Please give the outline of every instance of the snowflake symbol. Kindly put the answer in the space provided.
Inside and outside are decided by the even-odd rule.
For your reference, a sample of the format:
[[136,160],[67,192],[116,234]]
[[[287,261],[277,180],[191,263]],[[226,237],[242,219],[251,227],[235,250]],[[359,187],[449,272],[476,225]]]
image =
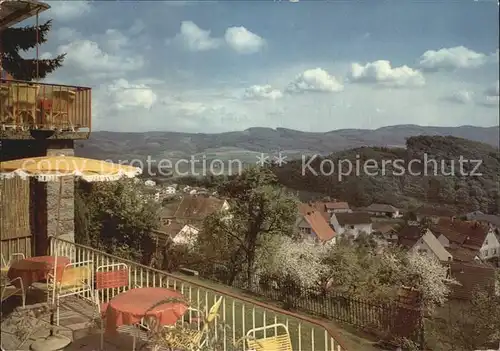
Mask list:
[[287,156],[283,154],[281,153],[283,152],[279,152],[278,155],[279,156],[274,156],[273,159],[276,164],[281,167],[281,166],[286,164],[287,162],[286,160]]
[[260,166],[263,166],[269,163],[270,162],[269,159],[271,158],[264,153],[260,153],[262,154],[256,156],[257,160],[256,164]]

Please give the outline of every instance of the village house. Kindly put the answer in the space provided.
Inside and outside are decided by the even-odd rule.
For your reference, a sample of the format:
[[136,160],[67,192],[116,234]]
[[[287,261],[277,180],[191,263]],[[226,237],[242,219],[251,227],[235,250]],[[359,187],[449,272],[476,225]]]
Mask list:
[[414,211],[417,221],[421,222],[425,219],[427,219],[434,223],[438,222],[440,218],[450,218],[455,215],[453,211],[449,209],[443,207],[439,207],[425,206],[425,205],[420,207]]
[[352,212],[350,213],[333,213],[331,218],[330,223],[333,228],[338,235],[348,234],[356,238],[362,233],[371,234],[372,232],[372,224],[371,217],[369,213],[361,212]]
[[197,239],[200,230],[197,225],[190,224],[186,224],[176,233],[172,233],[171,237],[172,241],[176,244],[182,245],[186,245],[190,247],[192,247],[195,243]]
[[152,233],[158,247],[159,246],[163,245],[167,242],[170,241],[177,244],[193,246],[196,241],[198,234],[199,234],[202,222],[200,221],[193,221],[192,223],[186,224],[182,221],[178,221],[175,219],[167,219],[162,221],[161,225],[158,230],[156,230]]
[[479,211],[475,211],[466,215],[466,219],[469,221],[478,221],[478,222],[486,224],[492,228],[497,235],[497,236],[500,235],[500,216],[497,215],[485,214]]
[[435,224],[430,227],[433,232],[445,248],[449,248],[450,252],[455,255],[454,251],[456,251],[456,259],[466,262],[474,260],[478,258],[482,260],[487,260],[500,257],[500,243],[493,229],[488,225],[475,221],[463,221],[453,217],[451,218],[442,218]]
[[376,234],[380,236],[388,242],[393,243],[397,242],[398,238],[398,232],[399,226],[400,225],[381,222],[374,222],[372,225],[373,234]]
[[398,245],[403,247],[410,251],[429,255],[443,262],[451,261],[453,257],[435,236],[430,229],[417,225],[407,225],[398,232]]
[[174,219],[185,224],[190,223],[193,221],[201,221],[209,215],[218,211],[224,212],[229,210],[230,207],[228,201],[212,197],[187,195],[182,197],[180,201],[174,201],[163,206],[160,215],[161,226],[169,222],[167,221]]
[[401,214],[399,209],[391,205],[387,204],[382,204],[374,203],[369,206],[365,208],[361,209],[361,211],[370,213],[371,215],[376,216],[383,216],[393,218],[397,218],[401,217]]
[[347,213],[352,212],[347,202],[340,202],[335,200],[332,202],[325,202],[324,205],[326,210],[329,214],[336,213]]
[[299,213],[296,224],[299,231],[306,240],[311,240],[317,243],[322,243],[335,244],[336,240],[335,236],[335,232],[330,226],[328,222],[322,214],[307,204],[299,204]]

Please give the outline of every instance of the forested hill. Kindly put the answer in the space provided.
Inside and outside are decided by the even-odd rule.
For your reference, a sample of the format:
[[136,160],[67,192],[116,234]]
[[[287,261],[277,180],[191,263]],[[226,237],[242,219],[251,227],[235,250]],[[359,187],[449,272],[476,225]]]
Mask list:
[[[487,144],[450,136],[416,136],[407,139],[406,148],[362,147],[334,153],[325,158],[317,157],[312,159],[294,160],[280,167],[273,168],[281,183],[287,187],[299,191],[304,196],[330,196],[347,201],[354,206],[366,206],[373,202],[393,204],[400,207],[411,208],[423,203],[445,205],[460,211],[478,210],[491,213],[498,213],[500,206],[499,189],[500,159],[499,150]],[[339,181],[338,165],[340,160],[350,160],[353,166],[353,170],[350,175],[343,175]],[[409,169],[408,165],[412,160],[420,160],[421,164],[417,161],[413,161],[411,168],[413,175],[407,171],[402,175],[400,164]],[[343,161],[343,173],[347,173],[348,169],[347,161]],[[460,171],[459,159],[463,160],[463,171]],[[364,173],[363,164],[367,165],[369,174]],[[357,159],[360,166],[359,173],[355,169]],[[435,160],[437,164],[436,168],[431,160]],[[385,161],[385,175],[382,165]],[[331,164],[335,166],[331,174]]]

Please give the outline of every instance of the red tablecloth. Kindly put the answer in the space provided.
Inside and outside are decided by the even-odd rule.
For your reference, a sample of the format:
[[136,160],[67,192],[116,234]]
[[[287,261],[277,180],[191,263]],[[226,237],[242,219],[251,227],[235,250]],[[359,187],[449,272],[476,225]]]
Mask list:
[[153,307],[163,300],[170,298],[184,299],[183,295],[176,291],[163,288],[135,288],[127,291],[116,296],[110,301],[106,311],[106,333],[115,333],[118,327],[124,325],[131,325],[139,323],[142,318],[152,316],[156,317],[160,325],[174,325],[178,319],[182,317],[189,307],[181,302],[169,302]]
[[[23,282],[24,288],[26,288],[34,282],[40,281],[46,279],[48,274],[54,271],[55,257],[53,256],[38,256],[24,259],[14,262],[10,267],[8,273],[8,278],[12,279],[20,277]],[[57,279],[60,280],[64,267],[70,263],[70,259],[66,257],[57,257]],[[14,285],[20,285],[18,281],[14,281]]]

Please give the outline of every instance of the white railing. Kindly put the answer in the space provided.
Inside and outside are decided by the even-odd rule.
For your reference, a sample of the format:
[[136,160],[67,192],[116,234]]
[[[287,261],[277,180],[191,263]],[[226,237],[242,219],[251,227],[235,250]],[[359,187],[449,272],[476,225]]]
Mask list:
[[[52,253],[57,252],[60,256],[70,257],[76,261],[93,261],[95,267],[119,263],[125,263],[130,269],[130,288],[135,286],[150,287],[165,287],[177,290],[190,300],[191,306],[199,310],[208,310],[220,296],[224,297],[212,334],[220,343],[219,349],[226,351],[235,349],[231,346],[246,335],[249,330],[281,323],[287,326],[291,337],[294,351],[347,351],[347,349],[335,334],[331,327],[324,322],[275,307],[231,292],[218,290],[202,283],[194,282],[189,279],[145,266],[138,263],[120,258],[89,247],[58,239],[52,238],[50,248]],[[110,289],[103,294],[104,301],[108,301],[123,290],[117,291]],[[242,343],[243,350],[247,350],[246,344]],[[269,337],[274,335],[264,335]],[[87,298],[90,296],[81,296]]]

